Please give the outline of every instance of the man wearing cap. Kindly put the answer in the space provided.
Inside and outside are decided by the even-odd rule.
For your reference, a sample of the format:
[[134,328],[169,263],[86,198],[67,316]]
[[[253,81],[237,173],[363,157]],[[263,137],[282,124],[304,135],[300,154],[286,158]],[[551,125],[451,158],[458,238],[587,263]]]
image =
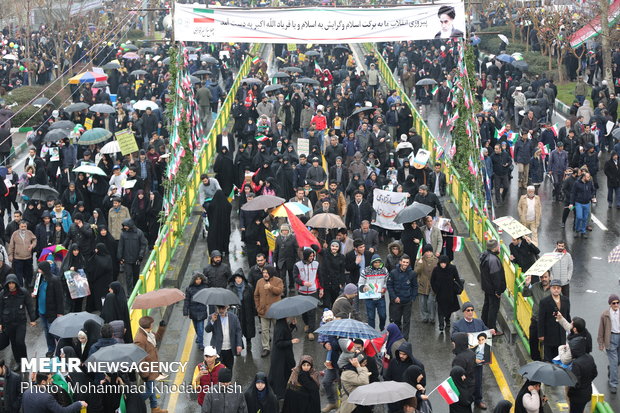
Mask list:
[[600,317],[597,339],[599,350],[606,351],[609,363],[609,373],[608,382],[611,394],[616,394],[618,385],[618,371],[620,352],[620,297],[616,294],[611,294],[608,299],[609,308],[603,311]]
[[[483,331],[490,330],[493,335],[496,330],[489,329],[482,320],[478,318],[474,318],[474,305],[470,302],[465,302],[462,306],[463,318],[459,320],[452,325],[451,338],[456,343],[463,338],[455,340],[455,337],[462,337],[461,334],[468,333],[478,333]],[[487,410],[487,405],[483,401],[482,391],[483,375],[483,365],[476,365],[474,368],[474,389],[473,393],[475,406],[482,410]],[[464,368],[466,367],[462,364],[462,357],[458,358],[458,353],[453,362],[453,365],[460,365]]]
[[429,206],[434,209],[428,215],[432,217],[439,216],[443,216],[443,208],[439,199],[435,193],[429,191],[428,185],[420,185],[418,192],[414,198],[414,202],[418,202]]
[[122,205],[120,196],[115,196],[112,200],[112,206],[108,213],[108,228],[109,232],[116,241],[119,241],[121,236],[122,230],[122,223],[126,220],[131,218],[128,208]]
[[327,176],[323,168],[319,164],[319,159],[315,156],[312,160],[312,166],[307,170],[306,174],[305,179],[310,185],[312,189],[316,191],[320,190],[324,188]]
[[344,286],[343,292],[334,302],[332,306],[332,311],[335,317],[343,319],[349,318],[361,321],[360,315],[354,305],[355,298],[357,297],[358,292],[358,288],[356,284],[350,283]]
[[[496,322],[499,311],[501,294],[506,290],[506,283],[504,269],[501,261],[499,257],[500,251],[500,246],[498,240],[492,239],[487,242],[487,249],[480,257],[480,267],[481,285],[485,298],[481,317],[483,322],[492,329],[496,329]],[[496,335],[501,335],[502,333],[496,331]]]
[[568,153],[564,149],[564,144],[561,140],[557,142],[557,146],[551,153],[549,159],[548,173],[552,177],[553,185],[553,196],[555,201],[560,201],[561,187],[565,170],[568,168]]
[[558,354],[558,346],[562,345],[566,343],[566,332],[557,320],[558,311],[565,318],[567,322],[571,322],[569,299],[561,294],[561,283],[559,279],[553,279],[550,283],[550,287],[551,295],[542,299],[539,304],[538,317],[538,338],[543,344],[544,351],[543,356],[544,361],[551,362]]
[[237,384],[232,382],[232,370],[228,368],[222,368],[218,373],[218,377],[219,383],[214,389],[206,394],[202,406],[201,412],[206,413],[226,412],[227,413],[248,413],[244,392],[237,390]]
[[216,349],[210,345],[204,348],[204,359],[196,367],[193,377],[192,382],[198,391],[198,403],[202,406],[206,394],[212,386],[219,384],[218,372],[226,366],[220,362]]
[[335,160],[335,164],[329,168],[329,177],[330,183],[334,181],[337,185],[337,188],[341,191],[345,191],[347,186],[349,182],[349,174],[348,169],[344,166],[343,162],[343,158],[341,156],[337,156]]
[[298,258],[298,244],[296,238],[291,233],[289,224],[282,224],[280,227],[280,233],[276,238],[275,248],[273,252],[273,261],[280,273],[280,277],[285,283],[288,277],[289,291],[294,291],[295,281],[294,283],[293,268]]
[[539,347],[540,343],[538,339],[538,317],[540,301],[545,298],[551,296],[550,287],[550,275],[548,271],[540,276],[540,281],[531,284],[532,276],[526,276],[524,283],[524,287],[522,292],[524,297],[532,297],[533,302],[531,319],[529,333],[530,355],[533,361],[541,361],[541,356]]
[[386,319],[386,304],[384,295],[387,290],[387,282],[388,272],[381,258],[378,254],[374,254],[371,259],[370,263],[359,276],[358,287],[360,293],[374,293],[375,297],[365,299],[368,323],[373,328],[375,328],[375,311],[379,314],[379,331],[383,331]]
[[232,369],[234,365],[234,357],[240,355],[243,348],[242,333],[241,325],[237,316],[233,313],[228,311],[228,306],[222,306],[218,305],[216,312],[209,317],[205,327],[205,332],[209,333],[213,333],[211,337],[210,345],[214,347],[221,358],[224,365]]

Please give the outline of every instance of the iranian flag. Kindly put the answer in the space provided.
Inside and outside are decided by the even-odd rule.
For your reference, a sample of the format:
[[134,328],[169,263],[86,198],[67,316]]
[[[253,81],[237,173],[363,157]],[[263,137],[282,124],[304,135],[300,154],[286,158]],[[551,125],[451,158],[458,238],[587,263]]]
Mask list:
[[233,187],[228,197],[228,201],[230,204],[235,197],[237,190],[238,192],[238,187],[237,189],[236,185],[233,185]]
[[518,139],[519,135],[517,132],[512,132],[512,131],[508,133],[508,137],[507,138],[509,142],[513,143]]
[[431,89],[431,93],[434,97],[438,92],[438,88],[439,89],[437,85],[436,84],[432,90]]
[[269,139],[266,135],[262,134],[257,136],[256,135],[255,139],[260,142],[264,142],[268,140]]
[[507,131],[506,126],[504,126],[498,131],[497,132],[497,136],[495,137],[499,137],[508,132],[508,129]]
[[557,123],[553,125],[552,125],[550,129],[551,129],[555,137],[559,136],[558,135],[559,128],[558,127]]
[[314,62],[315,72],[318,71],[320,73],[322,73],[322,70],[319,64],[316,61]]
[[254,64],[258,63],[261,59],[258,57],[256,56],[252,58],[252,64]]
[[449,377],[436,388],[440,394],[448,404],[452,404],[459,401],[459,397],[460,393],[453,380],[452,377]]
[[459,252],[463,251],[464,244],[463,243],[464,237],[459,236],[455,236],[453,242],[453,246],[452,248],[454,252]]

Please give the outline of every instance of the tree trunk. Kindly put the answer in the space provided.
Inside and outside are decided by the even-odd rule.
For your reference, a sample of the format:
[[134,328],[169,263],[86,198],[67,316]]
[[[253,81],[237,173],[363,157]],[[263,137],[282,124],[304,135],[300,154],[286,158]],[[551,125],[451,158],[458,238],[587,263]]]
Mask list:
[[610,90],[613,90],[613,85],[612,65],[610,49],[610,43],[611,31],[608,23],[609,19],[609,4],[607,0],[599,0],[601,11],[600,22],[601,20],[601,36],[602,40],[601,45],[602,49],[603,69],[603,79],[607,80]]

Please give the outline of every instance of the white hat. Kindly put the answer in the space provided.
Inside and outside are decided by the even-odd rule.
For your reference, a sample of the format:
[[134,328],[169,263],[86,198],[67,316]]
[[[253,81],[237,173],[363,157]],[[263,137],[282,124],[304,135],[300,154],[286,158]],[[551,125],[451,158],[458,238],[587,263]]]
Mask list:
[[217,352],[215,348],[211,346],[207,346],[204,350],[204,355],[207,356],[213,356],[217,357],[218,356]]

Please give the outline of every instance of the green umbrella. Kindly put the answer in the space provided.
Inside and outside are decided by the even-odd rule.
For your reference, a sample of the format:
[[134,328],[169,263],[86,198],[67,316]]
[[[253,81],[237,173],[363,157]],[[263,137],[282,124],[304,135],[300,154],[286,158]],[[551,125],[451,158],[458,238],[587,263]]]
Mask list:
[[105,129],[101,128],[94,128],[83,133],[77,143],[81,145],[87,145],[99,143],[103,142],[107,140],[112,136],[111,132]]

